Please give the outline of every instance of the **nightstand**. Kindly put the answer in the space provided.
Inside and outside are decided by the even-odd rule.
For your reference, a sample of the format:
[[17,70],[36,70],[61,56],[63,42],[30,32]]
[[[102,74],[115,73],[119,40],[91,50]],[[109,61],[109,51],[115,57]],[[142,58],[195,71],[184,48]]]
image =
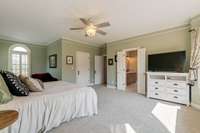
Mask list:
[[18,117],[18,112],[14,110],[7,110],[3,111],[0,111],[0,129],[6,128],[7,127],[14,123],[17,119]]

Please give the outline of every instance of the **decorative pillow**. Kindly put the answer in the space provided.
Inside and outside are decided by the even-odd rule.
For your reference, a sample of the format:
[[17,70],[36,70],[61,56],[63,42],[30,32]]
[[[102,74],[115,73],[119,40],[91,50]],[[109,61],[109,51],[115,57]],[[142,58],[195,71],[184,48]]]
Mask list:
[[36,79],[39,83],[42,88],[45,89],[44,87],[44,83],[39,79]]
[[19,77],[20,80],[24,83],[25,83],[25,81],[28,77],[24,75],[20,74]]
[[25,81],[26,86],[28,87],[30,91],[37,92],[43,91],[43,89],[40,84],[38,80],[36,79],[30,78],[26,78]]
[[28,96],[29,94],[29,90],[20,80],[17,76],[10,72],[6,71],[1,71],[1,75],[2,75],[11,93],[12,94],[16,96]]
[[0,73],[0,104],[4,104],[12,100],[13,98],[13,97],[9,91],[9,90],[2,76],[1,75]]

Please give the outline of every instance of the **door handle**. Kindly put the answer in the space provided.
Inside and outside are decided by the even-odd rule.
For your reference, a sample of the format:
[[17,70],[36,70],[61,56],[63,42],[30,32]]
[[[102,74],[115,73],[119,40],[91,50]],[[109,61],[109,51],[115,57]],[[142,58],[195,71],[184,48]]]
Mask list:
[[80,75],[80,71],[78,69],[77,74]]
[[94,70],[94,74],[96,74],[96,70]]

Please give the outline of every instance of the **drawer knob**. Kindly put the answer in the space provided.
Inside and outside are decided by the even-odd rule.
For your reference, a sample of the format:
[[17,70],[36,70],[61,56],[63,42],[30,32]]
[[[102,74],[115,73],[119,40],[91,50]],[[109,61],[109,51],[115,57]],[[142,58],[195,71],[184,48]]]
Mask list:
[[156,90],[160,88],[155,87]]
[[174,90],[174,92],[178,92],[178,90]]
[[175,83],[172,85],[176,86],[179,84]]
[[160,95],[157,93],[155,93],[155,95]]
[[155,82],[155,84],[158,84],[158,82]]
[[173,97],[177,99],[179,97],[175,96]]

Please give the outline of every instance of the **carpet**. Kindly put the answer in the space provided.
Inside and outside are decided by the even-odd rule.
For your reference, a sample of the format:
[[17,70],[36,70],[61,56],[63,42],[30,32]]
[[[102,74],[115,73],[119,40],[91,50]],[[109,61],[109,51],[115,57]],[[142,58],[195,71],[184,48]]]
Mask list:
[[91,117],[86,117],[72,120],[72,121],[61,124],[59,127],[53,129],[48,133],[200,133],[200,125],[199,127],[200,119],[200,111],[183,105],[171,103],[153,99],[149,99],[144,96],[128,91],[119,91],[112,89],[107,88],[103,86],[94,86],[96,92],[98,96],[98,115]]

